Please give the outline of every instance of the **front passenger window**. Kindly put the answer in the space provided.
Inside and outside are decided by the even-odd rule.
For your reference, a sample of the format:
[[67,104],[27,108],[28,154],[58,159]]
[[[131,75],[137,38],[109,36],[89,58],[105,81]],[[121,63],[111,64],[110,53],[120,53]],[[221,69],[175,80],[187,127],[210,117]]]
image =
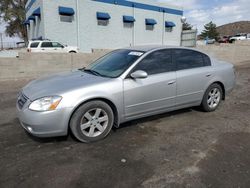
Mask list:
[[154,52],[153,52],[148,55],[137,64],[134,70],[134,71],[138,70],[142,70],[148,73],[148,75],[150,75],[162,73],[167,72],[174,71],[174,66],[172,62],[171,53],[171,51],[169,50],[159,50]]

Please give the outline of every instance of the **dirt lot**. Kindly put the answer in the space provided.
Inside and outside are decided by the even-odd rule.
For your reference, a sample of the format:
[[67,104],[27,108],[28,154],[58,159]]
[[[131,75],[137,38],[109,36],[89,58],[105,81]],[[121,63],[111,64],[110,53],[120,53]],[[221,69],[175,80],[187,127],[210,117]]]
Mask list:
[[219,188],[242,187],[250,187],[250,99],[250,61],[246,64],[237,68],[237,85],[235,89],[216,112],[208,113],[201,112],[195,108],[182,110],[164,114],[127,123],[115,130],[104,140],[91,144],[83,144],[78,142],[70,136],[61,138],[37,139],[30,136],[20,127],[15,112],[15,103],[17,92],[28,80],[23,80],[7,82],[0,82],[0,152],[0,187],[98,187],[125,187],[195,187],[199,188],[206,187]]

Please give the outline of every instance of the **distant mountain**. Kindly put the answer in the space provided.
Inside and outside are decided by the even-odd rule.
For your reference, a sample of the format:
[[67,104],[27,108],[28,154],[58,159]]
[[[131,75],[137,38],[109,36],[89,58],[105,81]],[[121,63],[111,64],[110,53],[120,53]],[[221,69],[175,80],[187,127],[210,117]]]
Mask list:
[[217,31],[219,32],[221,36],[227,35],[231,35],[231,36],[236,34],[239,33],[250,33],[250,21],[238,21],[240,22],[236,22],[227,24],[220,26],[217,27]]

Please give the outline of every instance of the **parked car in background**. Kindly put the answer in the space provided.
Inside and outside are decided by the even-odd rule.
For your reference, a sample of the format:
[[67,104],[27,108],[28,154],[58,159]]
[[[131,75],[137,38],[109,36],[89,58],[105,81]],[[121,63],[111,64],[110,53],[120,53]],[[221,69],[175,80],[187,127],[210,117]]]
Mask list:
[[78,47],[64,45],[56,41],[40,40],[32,40],[34,41],[29,41],[28,48],[27,47],[27,52],[44,52],[49,53],[47,52],[60,53],[78,53],[79,51]]
[[250,38],[249,34],[243,33],[239,34],[238,34],[230,38],[229,41],[230,43],[234,43],[236,41],[250,39]]
[[208,44],[213,44],[217,41],[215,39],[207,38],[205,40],[207,45]]
[[224,37],[220,37],[218,41],[220,43],[229,43],[229,40],[231,36],[222,36]]
[[211,59],[208,55],[193,49],[180,47],[148,46],[126,48],[113,51],[102,57],[87,67],[71,72],[62,73],[32,81],[21,90],[16,103],[18,117],[22,126],[30,133],[39,137],[58,136],[67,135],[69,129],[80,142],[90,142],[99,140],[107,136],[113,126],[118,128],[121,123],[140,118],[175,110],[195,106],[201,106],[204,111],[209,112],[216,110],[222,101],[232,90],[235,84],[235,77],[233,65],[229,63]]

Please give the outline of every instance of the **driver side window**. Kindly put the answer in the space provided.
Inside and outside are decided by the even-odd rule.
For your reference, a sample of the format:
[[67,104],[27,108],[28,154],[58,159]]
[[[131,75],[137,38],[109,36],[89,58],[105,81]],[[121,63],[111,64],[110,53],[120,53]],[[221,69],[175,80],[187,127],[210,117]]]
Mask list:
[[153,52],[148,55],[138,63],[133,71],[141,70],[145,71],[149,75],[157,74],[167,72],[174,71],[175,69],[175,67],[173,63],[172,62],[171,50],[167,50],[163,49],[165,50],[160,50]]

